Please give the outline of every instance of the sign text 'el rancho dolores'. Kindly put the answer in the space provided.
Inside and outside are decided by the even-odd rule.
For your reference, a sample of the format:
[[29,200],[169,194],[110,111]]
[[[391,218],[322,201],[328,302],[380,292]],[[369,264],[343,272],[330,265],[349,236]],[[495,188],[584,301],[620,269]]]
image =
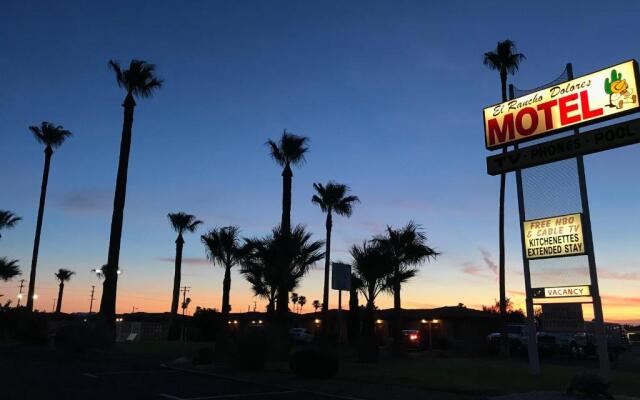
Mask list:
[[485,108],[484,113],[484,123],[486,148],[495,149],[519,142],[536,138],[571,127],[581,126],[602,121],[640,110],[638,98],[638,68],[635,59],[565,82],[555,85],[509,101]]

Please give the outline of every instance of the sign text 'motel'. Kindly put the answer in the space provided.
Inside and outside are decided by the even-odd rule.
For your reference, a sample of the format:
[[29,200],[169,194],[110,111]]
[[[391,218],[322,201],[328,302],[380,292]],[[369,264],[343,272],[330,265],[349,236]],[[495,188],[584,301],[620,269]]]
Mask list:
[[581,155],[585,155],[628,145],[640,143],[640,118],[616,124],[583,132],[579,134],[552,140],[504,153],[497,154],[487,157],[487,171],[491,176],[514,171],[518,169],[528,168],[552,162],[560,161]]
[[636,61],[632,60],[544,89],[540,90],[512,100],[485,108],[483,112],[486,148],[495,149],[527,140],[535,139],[548,134],[569,128],[599,122],[640,110],[638,95],[638,69]]

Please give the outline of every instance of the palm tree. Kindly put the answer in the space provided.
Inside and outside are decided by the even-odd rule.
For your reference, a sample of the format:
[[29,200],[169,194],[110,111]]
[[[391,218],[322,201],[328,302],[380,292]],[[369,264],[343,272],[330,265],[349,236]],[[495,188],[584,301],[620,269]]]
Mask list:
[[151,97],[154,92],[162,86],[162,80],[155,76],[155,66],[144,61],[134,59],[130,62],[129,69],[124,70],[117,61],[110,61],[109,66],[114,72],[118,86],[126,90],[126,94],[123,104],[124,112],[122,134],[117,175],[110,235],[107,265],[100,307],[100,313],[106,321],[109,330],[108,334],[111,341],[115,340],[115,312],[117,288],[117,277],[126,193],[128,167],[131,143],[134,109],[136,105],[134,97],[143,98]]
[[27,300],[27,310],[33,311],[33,296],[35,291],[36,271],[44,211],[48,181],[51,158],[54,150],[62,145],[66,139],[72,135],[71,131],[66,130],[61,126],[57,126],[49,122],[44,121],[40,126],[30,126],[29,129],[37,141],[45,146],[45,161],[42,180],[34,243],[33,249]]
[[59,282],[59,291],[57,301],[56,309],[56,313],[60,313],[61,309],[63,294],[65,282],[68,282],[75,273],[75,272],[65,269],[60,268],[54,275]]
[[179,302],[179,294],[181,279],[181,268],[183,248],[185,242],[183,238],[183,233],[188,232],[193,233],[202,222],[192,215],[181,212],[166,214],[174,231],[178,233],[177,239],[175,240],[176,248],[174,275],[174,281],[172,294],[171,315],[174,318],[177,314]]
[[[516,52],[515,42],[507,39],[498,43],[495,50],[484,54],[483,62],[489,69],[499,71],[501,86],[502,103],[507,101],[507,74],[513,75],[518,71],[520,63],[526,58],[524,54]],[[500,334],[501,352],[504,356],[508,356],[509,352],[509,347],[506,320],[507,316],[506,311],[505,256],[504,231],[504,211],[506,175],[503,172],[500,177],[499,208],[499,278],[501,329]],[[503,149],[504,154],[507,150],[506,145]]]
[[205,246],[207,254],[207,258],[213,263],[219,265],[225,269],[223,281],[222,311],[223,316],[229,315],[230,309],[231,271],[232,267],[241,263],[243,256],[243,247],[240,243],[240,228],[237,226],[225,226],[227,227],[217,228],[212,230],[205,235],[201,235],[201,241]]
[[[21,217],[19,217],[13,213],[9,211],[5,210],[0,210],[0,230],[12,228],[17,224],[17,222],[21,220]],[[2,237],[1,233],[0,235],[0,239]]]
[[279,227],[274,228],[269,236],[262,238],[245,239],[246,243],[241,272],[251,285],[255,295],[265,298],[269,303],[268,310],[273,310],[276,305],[279,310],[283,308],[288,309],[288,294],[297,287],[301,279],[311,268],[317,262],[323,258],[325,254],[321,251],[324,241],[311,241],[311,236],[302,225],[297,225],[288,235]]
[[381,247],[375,242],[371,241],[364,241],[361,246],[355,245],[351,246],[350,253],[353,260],[352,265],[355,277],[361,283],[358,286],[366,301],[366,318],[364,319],[363,330],[364,336],[374,337],[374,323],[375,301],[378,295],[386,289],[388,284],[387,279],[389,275],[393,273],[393,267],[388,252],[382,251]]
[[[272,140],[267,141],[271,156],[275,162],[283,168],[282,175],[283,182],[282,203],[282,214],[280,228],[285,235],[289,235],[291,231],[291,198],[292,180],[293,174],[291,169],[291,165],[301,165],[305,160],[305,155],[308,150],[308,144],[309,140],[307,137],[299,136],[289,133],[285,129],[278,143]],[[288,310],[288,301],[286,284],[283,280],[280,284],[278,303],[278,312],[282,318],[286,317]],[[283,260],[283,264],[289,264],[289,261]],[[280,274],[284,278],[287,274]]]
[[293,292],[290,297],[291,301],[292,305],[293,303],[294,313],[297,308],[297,306],[299,299],[299,294],[295,292]]
[[387,225],[385,235],[374,238],[374,240],[388,256],[393,266],[393,273],[388,276],[387,281],[386,289],[392,293],[394,297],[394,324],[393,328],[394,346],[396,354],[400,352],[402,339],[401,334],[402,327],[401,314],[401,285],[417,275],[418,270],[417,267],[423,262],[436,257],[440,254],[426,244],[427,239],[425,234],[417,224],[411,221],[403,227],[397,230]]
[[314,309],[314,310],[317,314],[319,308],[321,307],[321,304],[319,300],[313,300],[312,305]]
[[0,280],[5,281],[5,282],[11,279],[16,276],[21,275],[21,272],[18,265],[18,260],[10,260],[5,257],[0,257]]
[[[325,186],[319,183],[314,183],[313,185],[316,191],[312,198],[312,202],[318,205],[322,211],[327,214],[325,223],[326,233],[326,246],[323,294],[323,320],[327,321],[329,302],[329,282],[330,260],[332,223],[332,213],[334,212],[338,215],[350,217],[353,209],[353,204],[360,201],[357,196],[347,195],[349,191],[349,186],[329,181]],[[322,329],[325,334],[327,329]]]
[[306,296],[299,296],[298,301],[299,309],[299,313],[302,313],[302,310],[307,301]]

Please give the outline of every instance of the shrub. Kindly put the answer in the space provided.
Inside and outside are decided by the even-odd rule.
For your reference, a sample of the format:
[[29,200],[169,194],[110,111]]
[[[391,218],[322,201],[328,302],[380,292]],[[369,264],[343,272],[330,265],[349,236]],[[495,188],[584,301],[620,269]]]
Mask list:
[[263,370],[268,352],[268,342],[265,333],[258,330],[241,333],[234,344],[229,344],[233,349],[230,355],[232,358],[231,360],[233,365],[243,370],[258,371]]
[[609,383],[604,380],[601,376],[591,373],[583,373],[573,377],[566,394],[572,395],[576,393],[580,394],[586,397],[594,398],[594,399],[601,395],[608,399],[613,399],[613,397],[609,391]]
[[290,368],[296,375],[307,378],[329,378],[334,376],[338,373],[339,363],[338,358],[335,352],[329,349],[315,346],[306,346],[295,350],[291,353],[290,360]]
[[26,344],[39,345],[46,345],[49,341],[50,330],[48,321],[45,316],[39,313],[27,311],[25,307],[7,312],[8,336],[16,340]]
[[57,349],[59,349],[70,352],[77,352],[81,353],[86,351],[91,348],[96,346],[87,323],[78,322],[74,322],[60,327],[56,332],[54,338],[54,342]]
[[357,346],[357,350],[358,360],[361,362],[377,362],[379,358],[379,349],[376,337],[370,337],[364,336],[360,338]]
[[198,349],[197,353],[194,359],[195,364],[202,365],[212,364],[214,357],[214,353],[212,349],[208,347],[203,347]]

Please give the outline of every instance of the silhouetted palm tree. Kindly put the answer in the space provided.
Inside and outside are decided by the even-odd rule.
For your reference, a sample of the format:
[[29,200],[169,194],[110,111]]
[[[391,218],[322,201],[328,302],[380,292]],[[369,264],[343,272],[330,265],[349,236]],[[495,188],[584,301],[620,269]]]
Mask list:
[[123,125],[115,192],[114,197],[114,204],[111,225],[107,265],[100,307],[100,313],[107,322],[109,339],[115,341],[115,312],[117,288],[117,277],[126,193],[128,167],[131,143],[134,109],[136,105],[134,97],[143,98],[151,97],[154,92],[162,86],[162,80],[155,76],[155,66],[144,61],[134,59],[130,62],[129,69],[124,70],[117,61],[110,61],[109,66],[114,72],[118,86],[126,90],[126,96],[122,105],[124,109]]
[[183,233],[188,232],[194,232],[202,222],[193,215],[187,214],[183,212],[178,212],[176,213],[169,213],[167,216],[174,231],[178,233],[178,235],[175,241],[176,247],[174,274],[174,279],[172,295],[171,311],[171,316],[175,317],[177,314],[179,303],[179,294],[181,279],[181,268],[183,248],[185,242],[183,238]]
[[[272,140],[266,141],[270,149],[270,153],[275,162],[283,168],[282,175],[283,183],[282,204],[281,231],[287,234],[291,231],[291,198],[292,180],[293,174],[291,169],[291,165],[301,165],[305,160],[305,154],[308,150],[308,138],[291,134],[285,130],[282,135],[278,143]],[[288,314],[288,298],[285,282],[280,282],[280,296],[278,299],[278,311],[283,318]],[[287,265],[288,261],[282,261]]]
[[307,301],[306,296],[299,296],[298,301],[299,309],[299,313],[301,313],[303,309],[303,308]]
[[386,289],[388,284],[388,276],[393,273],[393,267],[388,252],[383,251],[377,243],[364,241],[361,246],[353,245],[349,251],[353,260],[352,266],[353,270],[353,274],[360,282],[359,289],[366,301],[366,310],[363,328],[363,333],[370,337],[374,337],[374,323],[375,301],[378,295]]
[[297,308],[299,298],[299,294],[295,292],[292,292],[290,296],[291,301],[292,305],[293,303],[294,313]]
[[205,235],[201,235],[201,241],[205,246],[207,254],[207,258],[213,263],[223,267],[225,270],[223,281],[222,312],[223,316],[229,315],[230,309],[231,272],[231,268],[241,263],[243,256],[243,247],[240,242],[240,228],[237,226],[225,226],[227,227],[217,228],[212,230]]
[[[1,231],[5,229],[13,228],[21,219],[22,218],[9,211],[5,210],[0,210],[0,231]],[[1,233],[0,235],[0,239],[2,237]]]
[[51,158],[54,150],[62,145],[66,139],[72,135],[71,131],[66,130],[61,126],[57,126],[49,122],[44,121],[40,126],[30,126],[29,129],[37,141],[45,146],[45,160],[42,180],[36,227],[33,250],[28,291],[27,308],[29,311],[33,310],[33,297],[35,290],[36,273],[38,256],[44,211],[48,181]]
[[393,273],[388,276],[386,288],[394,295],[394,323],[393,327],[394,349],[396,354],[400,352],[402,339],[401,333],[402,329],[401,312],[401,286],[416,275],[418,271],[416,267],[422,263],[436,257],[439,253],[426,244],[427,238],[418,225],[411,221],[399,230],[388,226],[384,235],[374,238],[374,240],[388,256],[392,264],[393,269]]
[[59,282],[59,291],[57,301],[56,309],[56,313],[60,313],[61,309],[63,294],[65,282],[68,282],[75,273],[75,272],[65,269],[60,268],[54,275]]
[[5,257],[0,257],[0,280],[7,281],[11,279],[16,276],[21,275],[21,272],[18,265],[18,260],[10,260]]
[[[312,198],[312,202],[318,205],[323,212],[327,214],[325,223],[326,233],[326,241],[325,264],[323,294],[323,320],[327,321],[329,302],[329,288],[330,254],[331,249],[332,217],[333,212],[340,216],[350,217],[353,209],[353,204],[360,201],[357,196],[347,195],[349,191],[349,186],[329,181],[325,186],[319,183],[314,183],[314,187],[316,191]],[[321,330],[326,333],[326,329]]]
[[[311,241],[311,236],[302,225],[296,225],[288,235],[279,227],[274,228],[270,235],[263,238],[245,239],[246,243],[241,272],[250,283],[255,294],[268,300],[272,311],[275,302],[279,303],[283,297],[285,303],[277,304],[277,308],[288,307],[288,294],[297,287],[301,279],[315,263],[323,258],[325,254],[321,251],[324,241]],[[284,296],[280,291],[284,287]]]
[[313,300],[312,305],[314,309],[314,310],[317,314],[319,308],[321,307],[321,304],[319,300]]
[[[515,42],[508,40],[498,42],[495,51],[485,52],[483,63],[490,69],[499,71],[501,86],[502,103],[507,101],[507,78],[508,74],[514,75],[518,70],[520,63],[526,58],[524,54],[516,52]],[[505,255],[504,232],[504,211],[506,175],[503,173],[500,177],[499,212],[499,271],[501,330],[500,334],[501,350],[503,355],[508,356],[509,352],[509,347],[506,320],[507,316],[506,312]],[[506,145],[503,149],[504,154],[507,150]]]

